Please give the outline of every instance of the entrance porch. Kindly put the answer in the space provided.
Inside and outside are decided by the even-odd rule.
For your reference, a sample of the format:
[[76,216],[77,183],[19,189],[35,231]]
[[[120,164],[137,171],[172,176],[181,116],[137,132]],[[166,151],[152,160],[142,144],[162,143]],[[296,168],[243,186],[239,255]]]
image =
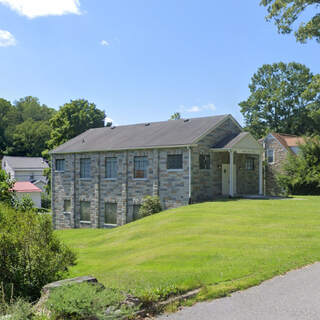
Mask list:
[[211,149],[213,154],[213,160],[216,164],[216,168],[221,171],[221,195],[233,197],[239,195],[263,195],[263,168],[262,163],[263,147],[247,132],[243,132],[231,138],[230,136],[228,140],[223,141]]

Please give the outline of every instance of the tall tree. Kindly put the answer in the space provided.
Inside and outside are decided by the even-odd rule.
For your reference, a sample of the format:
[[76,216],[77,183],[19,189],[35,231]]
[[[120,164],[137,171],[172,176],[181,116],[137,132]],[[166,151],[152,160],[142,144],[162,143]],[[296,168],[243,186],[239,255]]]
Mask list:
[[73,100],[69,103],[64,104],[50,121],[50,125],[52,129],[51,134],[51,138],[48,143],[49,148],[52,149],[56,147],[78,135],[91,128],[104,127],[104,120],[106,116],[104,112],[98,109],[95,104],[83,99]]
[[181,115],[180,112],[175,112],[175,113],[171,115],[170,120],[176,120],[181,119]]
[[[261,0],[260,4],[266,7],[268,11],[267,20],[274,20],[278,28],[278,32],[283,34],[287,34],[292,32],[292,26],[307,8],[316,10],[314,13],[310,12],[311,16],[310,20],[305,23],[301,23],[297,30],[295,34],[297,41],[304,43],[309,39],[314,39],[320,43],[320,0]],[[305,16],[310,16],[310,14]]]
[[12,111],[13,107],[9,101],[0,98],[0,154],[4,152],[7,146],[7,140],[6,135],[5,133],[8,126],[8,114]]
[[292,62],[287,64],[281,62],[270,65],[268,64],[262,66],[253,76],[249,85],[250,95],[248,99],[240,103],[241,111],[245,119],[245,123],[249,131],[258,138],[264,136],[267,132],[272,131],[299,135],[311,133],[319,130],[318,126],[311,114],[308,105],[312,102],[305,92],[312,83],[313,76],[309,69],[304,65]]
[[13,146],[9,149],[9,153],[19,156],[41,156],[46,147],[47,142],[50,138],[50,133],[51,129],[48,121],[36,121],[29,119],[22,123],[17,126],[14,132],[13,137]]

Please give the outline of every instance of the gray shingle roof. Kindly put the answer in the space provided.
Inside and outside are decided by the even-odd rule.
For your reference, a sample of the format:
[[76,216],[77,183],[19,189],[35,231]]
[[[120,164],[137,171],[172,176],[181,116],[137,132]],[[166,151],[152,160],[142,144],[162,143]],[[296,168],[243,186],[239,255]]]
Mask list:
[[43,169],[48,168],[48,164],[40,157],[22,157],[8,156],[4,156],[3,161],[7,162],[11,168],[16,169]]
[[235,145],[243,138],[249,134],[248,132],[239,132],[241,133],[231,135],[227,137],[212,147],[215,148],[222,148],[229,149],[233,147]]
[[61,145],[51,152],[55,154],[64,153],[72,153],[96,151],[101,151],[120,150],[158,147],[190,145],[194,143],[199,138],[220,122],[229,117],[229,114],[209,117],[193,118],[187,120],[183,119],[139,124],[91,129]]

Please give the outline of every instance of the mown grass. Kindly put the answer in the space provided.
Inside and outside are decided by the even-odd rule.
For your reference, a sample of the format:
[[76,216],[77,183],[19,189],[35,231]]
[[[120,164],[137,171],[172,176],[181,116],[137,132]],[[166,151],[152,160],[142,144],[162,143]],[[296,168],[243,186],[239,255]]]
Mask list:
[[132,290],[139,295],[149,295],[155,300],[170,294],[202,287],[203,289],[197,299],[207,299],[225,295],[233,291],[249,287],[274,276],[295,268],[320,260],[320,197],[300,197],[290,200],[237,200],[210,202],[165,211],[161,213],[112,230],[94,230],[90,229],[57,231],[58,236],[78,252],[78,264],[72,268],[70,276],[93,275],[106,286]]

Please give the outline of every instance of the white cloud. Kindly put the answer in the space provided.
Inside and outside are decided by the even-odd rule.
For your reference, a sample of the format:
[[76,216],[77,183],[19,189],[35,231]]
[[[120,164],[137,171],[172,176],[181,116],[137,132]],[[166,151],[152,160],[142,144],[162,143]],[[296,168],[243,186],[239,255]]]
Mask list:
[[4,30],[0,30],[0,47],[16,46],[16,41],[14,36],[8,31]]
[[0,4],[3,4],[22,15],[32,19],[37,17],[44,16],[54,15],[77,14],[81,14],[80,9],[80,4],[79,0],[0,0]]
[[103,46],[108,46],[111,44],[109,42],[105,40],[101,40],[100,44]]
[[189,107],[183,106],[185,105],[180,106],[180,110],[181,112],[192,113],[196,113],[204,111],[215,111],[216,109],[215,105],[211,103],[207,104],[202,106],[196,105]]

